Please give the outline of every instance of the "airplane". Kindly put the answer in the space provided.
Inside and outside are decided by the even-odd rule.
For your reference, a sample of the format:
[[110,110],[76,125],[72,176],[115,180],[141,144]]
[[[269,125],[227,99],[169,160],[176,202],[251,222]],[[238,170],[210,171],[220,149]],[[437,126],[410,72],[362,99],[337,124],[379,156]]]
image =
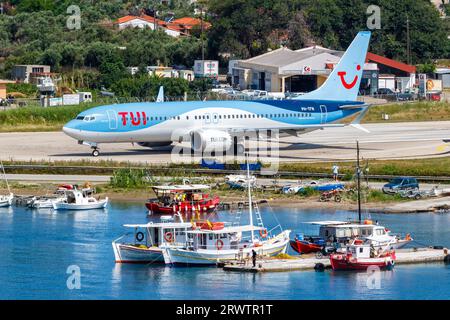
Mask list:
[[[313,91],[289,100],[221,101],[164,102],[162,87],[156,102],[151,102],[116,104],[95,107],[80,113],[63,127],[63,132],[80,143],[90,146],[94,157],[99,155],[98,145],[104,143],[120,143],[127,142],[136,143],[141,146],[152,148],[170,145],[174,142],[189,141],[193,151],[200,152],[207,150],[232,150],[243,153],[242,138],[246,132],[275,131],[280,136],[297,136],[313,130],[349,126],[368,132],[360,123],[370,106],[357,100],[363,69],[371,35],[371,31],[360,31],[322,86]],[[341,121],[360,113],[349,125]]]

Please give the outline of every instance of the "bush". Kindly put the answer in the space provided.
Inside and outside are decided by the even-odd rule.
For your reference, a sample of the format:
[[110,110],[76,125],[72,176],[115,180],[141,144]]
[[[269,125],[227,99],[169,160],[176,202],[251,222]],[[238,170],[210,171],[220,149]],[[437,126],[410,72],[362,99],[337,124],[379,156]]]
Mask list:
[[134,188],[143,188],[147,186],[149,182],[148,177],[146,170],[142,169],[131,169],[125,168],[127,169],[119,169],[114,171],[110,181],[110,186],[117,188],[133,189]]

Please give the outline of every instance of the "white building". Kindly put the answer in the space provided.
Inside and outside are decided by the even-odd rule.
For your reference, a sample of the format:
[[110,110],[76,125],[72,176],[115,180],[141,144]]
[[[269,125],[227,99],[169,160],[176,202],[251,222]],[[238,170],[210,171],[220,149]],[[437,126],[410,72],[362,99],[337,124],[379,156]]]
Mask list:
[[167,34],[173,37],[179,37],[182,33],[178,30],[167,25],[165,21],[145,15],[139,16],[133,16],[129,15],[124,17],[119,18],[115,23],[118,27],[120,31],[126,28],[149,28],[153,30],[157,28],[163,30]]

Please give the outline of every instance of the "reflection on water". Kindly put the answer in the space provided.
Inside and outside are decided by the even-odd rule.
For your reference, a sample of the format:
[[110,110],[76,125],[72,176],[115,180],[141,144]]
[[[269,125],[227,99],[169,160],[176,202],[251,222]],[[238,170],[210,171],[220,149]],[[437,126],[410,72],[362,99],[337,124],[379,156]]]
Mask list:
[[[143,204],[113,203],[107,210],[75,211],[32,210],[24,208],[0,208],[0,282],[2,286],[0,298],[5,299],[218,299],[442,299],[450,299],[450,266],[442,264],[431,264],[396,266],[394,270],[380,272],[374,282],[367,273],[338,272],[328,271],[323,272],[305,271],[259,274],[226,272],[216,267],[185,268],[181,267],[168,267],[156,264],[146,265],[115,264],[111,242],[125,232],[122,225],[126,223],[145,223],[158,217],[147,217]],[[372,214],[371,218],[397,232],[410,232],[419,243],[450,246],[450,215],[425,214],[405,215],[392,215]],[[262,213],[266,227],[271,228],[279,223],[284,227],[296,232],[305,231],[305,222],[319,220],[347,220],[355,217],[355,213],[345,211],[262,208]],[[66,270],[69,265],[79,266],[81,271],[81,290],[68,290],[66,284],[67,277]],[[218,216],[209,218],[233,222],[237,216],[233,213],[221,212]],[[244,213],[240,223],[248,223],[248,217]]]

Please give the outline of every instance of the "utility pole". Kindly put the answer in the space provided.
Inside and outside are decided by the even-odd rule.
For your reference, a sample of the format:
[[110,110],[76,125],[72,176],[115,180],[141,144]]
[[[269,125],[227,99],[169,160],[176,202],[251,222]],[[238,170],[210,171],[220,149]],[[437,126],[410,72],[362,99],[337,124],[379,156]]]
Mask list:
[[202,55],[202,59],[203,61],[205,60],[205,56],[204,39],[204,32],[203,15],[203,4],[200,4],[200,12],[201,30],[201,37]]
[[411,64],[411,48],[410,31],[410,25],[409,16],[407,13],[406,17],[407,16],[406,24],[407,30],[407,62],[410,66]]
[[358,208],[358,220],[360,224],[362,220],[361,215],[361,189],[360,178],[361,174],[360,165],[360,155],[359,142],[357,139],[356,143],[357,141],[357,173],[356,171],[357,177],[357,184]]

